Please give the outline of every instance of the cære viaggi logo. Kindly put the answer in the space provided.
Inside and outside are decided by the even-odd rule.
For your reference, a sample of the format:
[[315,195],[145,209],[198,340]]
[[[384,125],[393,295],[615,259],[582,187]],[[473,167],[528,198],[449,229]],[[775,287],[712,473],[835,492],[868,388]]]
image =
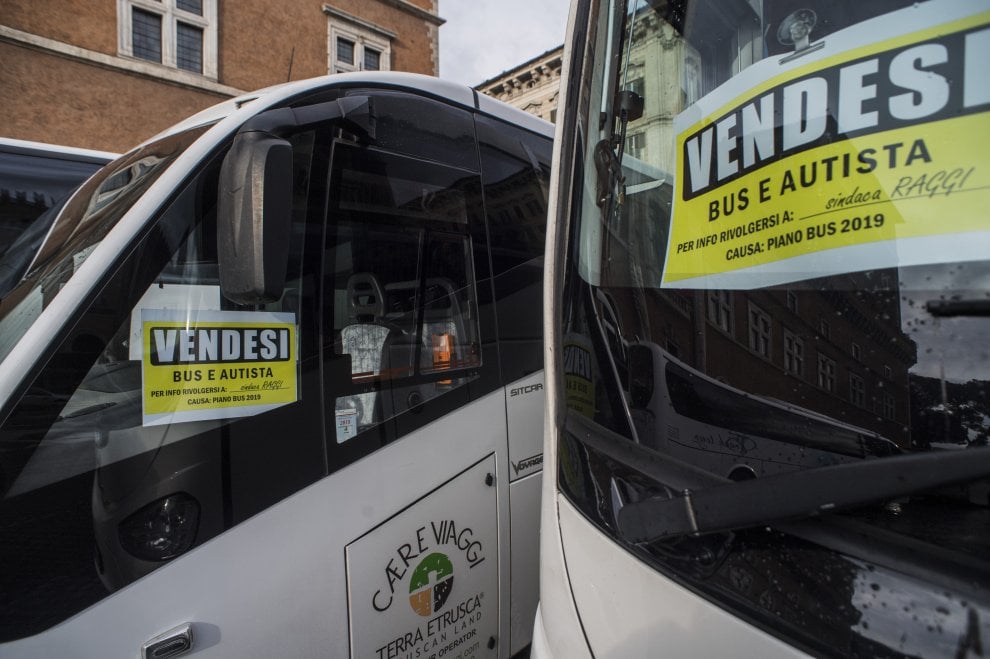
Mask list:
[[409,602],[414,611],[421,616],[427,617],[442,609],[452,591],[454,580],[454,573],[453,566],[448,556],[438,551],[430,554],[419,563],[413,572],[409,587]]
[[[473,653],[467,651],[477,643],[478,625],[482,617],[485,594],[471,578],[471,571],[486,560],[485,548],[470,526],[459,524],[453,519],[432,520],[417,528],[405,542],[396,547],[384,567],[384,584],[373,593],[370,599],[372,609],[380,615],[407,604],[420,622],[377,649],[376,656],[382,659],[438,659],[442,657],[468,656]],[[455,581],[467,593],[453,597]]]

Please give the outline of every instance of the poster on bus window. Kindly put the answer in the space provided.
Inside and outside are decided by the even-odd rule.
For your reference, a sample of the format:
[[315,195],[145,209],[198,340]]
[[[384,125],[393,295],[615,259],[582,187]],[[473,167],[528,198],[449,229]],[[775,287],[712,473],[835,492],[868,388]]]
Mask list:
[[988,258],[990,251],[990,75],[990,16],[985,3],[935,0],[889,13],[814,40],[814,32],[792,53],[767,58],[742,71],[676,117],[677,181],[662,287],[678,288],[754,288],[866,269]]
[[296,329],[294,313],[141,309],[142,358],[143,425],[148,426],[179,422],[231,418],[255,415],[296,401],[298,395]]

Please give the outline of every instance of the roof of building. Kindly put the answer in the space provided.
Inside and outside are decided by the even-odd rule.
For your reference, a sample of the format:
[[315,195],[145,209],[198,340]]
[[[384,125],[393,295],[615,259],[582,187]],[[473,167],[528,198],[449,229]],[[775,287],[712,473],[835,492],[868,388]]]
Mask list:
[[474,89],[481,91],[484,88],[492,85],[499,81],[520,73],[530,68],[539,61],[547,58],[554,53],[560,53],[562,56],[563,45],[560,45],[534,57],[524,62],[513,68],[506,70],[499,74],[474,86]]

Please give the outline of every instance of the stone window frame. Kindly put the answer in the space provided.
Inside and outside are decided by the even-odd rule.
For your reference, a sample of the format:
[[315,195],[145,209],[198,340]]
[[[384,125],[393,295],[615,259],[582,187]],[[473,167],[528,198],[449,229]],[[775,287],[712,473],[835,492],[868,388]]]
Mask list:
[[[138,61],[154,64],[185,74],[201,76],[216,81],[218,77],[218,25],[217,0],[202,0],[202,16],[177,8],[177,0],[117,0],[118,52],[120,56]],[[150,13],[159,15],[162,19],[162,59],[160,63],[138,57],[133,54],[133,21],[132,16],[134,8]],[[202,69],[199,73],[177,67],[177,23],[183,23],[202,30],[203,36]]]
[[[366,48],[379,52],[379,71],[391,71],[391,62],[392,42],[395,38],[396,34],[382,27],[325,5],[323,10],[328,20],[327,44],[328,72],[332,74],[365,70],[364,65]],[[337,60],[337,49],[338,39],[344,39],[354,44],[354,60],[351,64]]]

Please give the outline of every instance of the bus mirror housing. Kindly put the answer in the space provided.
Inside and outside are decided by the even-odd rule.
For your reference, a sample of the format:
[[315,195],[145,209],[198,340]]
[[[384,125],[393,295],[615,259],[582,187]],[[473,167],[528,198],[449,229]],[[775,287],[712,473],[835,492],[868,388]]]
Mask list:
[[287,141],[262,131],[245,131],[237,134],[221,168],[217,218],[220,284],[223,295],[237,304],[254,305],[278,300],[283,292],[288,262],[292,204],[292,147]]
[[356,132],[360,139],[374,141],[376,129],[376,117],[372,101],[368,96],[356,95],[308,106],[267,110],[248,120],[237,133],[221,167],[217,219],[220,284],[223,295],[235,303],[252,306],[280,299],[283,292],[288,262],[292,209],[292,146],[280,137],[326,122],[336,122]]

